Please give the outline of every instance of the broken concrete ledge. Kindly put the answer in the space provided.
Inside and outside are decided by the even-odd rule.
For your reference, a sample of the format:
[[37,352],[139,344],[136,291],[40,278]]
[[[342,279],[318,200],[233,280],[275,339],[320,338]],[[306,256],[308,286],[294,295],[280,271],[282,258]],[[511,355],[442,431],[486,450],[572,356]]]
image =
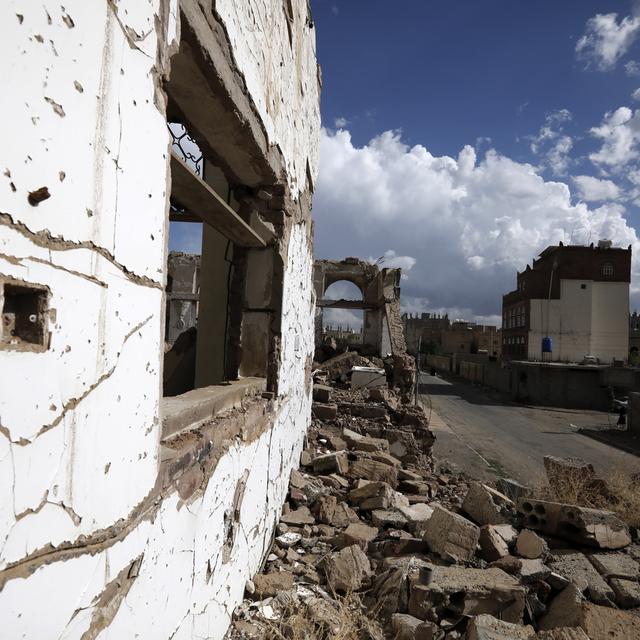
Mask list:
[[193,429],[207,422],[224,411],[234,408],[239,408],[246,397],[259,395],[266,390],[266,378],[246,377],[224,384],[199,388],[177,396],[163,398],[160,405],[160,414],[162,422],[162,438],[165,439],[175,435],[186,429]]

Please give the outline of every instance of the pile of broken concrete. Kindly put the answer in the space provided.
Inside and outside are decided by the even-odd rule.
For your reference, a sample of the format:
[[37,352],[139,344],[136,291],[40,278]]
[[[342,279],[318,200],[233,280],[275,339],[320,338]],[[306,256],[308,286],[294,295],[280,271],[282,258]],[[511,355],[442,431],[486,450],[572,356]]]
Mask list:
[[[340,638],[340,603],[357,593],[358,601],[379,624],[359,634],[361,638],[409,640],[509,640],[525,638],[566,639],[640,639],[640,546],[634,532],[612,512],[534,499],[526,487],[505,479],[494,487],[475,482],[442,468],[435,470],[430,453],[434,439],[421,408],[401,404],[386,388],[353,392],[315,384],[314,419],[301,460],[301,470],[292,472],[289,493],[264,570],[247,584],[245,602],[236,609],[229,638],[299,637],[285,623],[292,610],[302,611],[314,624],[316,638]],[[551,480],[590,470],[575,461],[552,458],[544,460]]]

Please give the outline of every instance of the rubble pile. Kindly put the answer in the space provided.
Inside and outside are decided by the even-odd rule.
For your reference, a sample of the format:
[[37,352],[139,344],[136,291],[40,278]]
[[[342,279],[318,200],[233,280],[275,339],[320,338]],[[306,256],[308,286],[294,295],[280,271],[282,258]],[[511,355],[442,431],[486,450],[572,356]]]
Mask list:
[[[430,454],[434,439],[422,409],[400,402],[397,395],[385,388],[350,390],[336,388],[324,380],[314,386],[313,420],[299,470],[291,473],[289,493],[264,570],[246,585],[246,601],[236,609],[228,638],[309,638],[425,640],[515,640],[522,638],[556,640],[640,639],[640,547],[636,533],[611,512],[534,499],[525,486],[504,478],[495,488],[434,465]],[[565,475],[591,472],[571,460],[551,458],[544,463],[554,483]],[[311,625],[302,632],[291,621],[295,616]],[[344,631],[360,615],[366,624]]]

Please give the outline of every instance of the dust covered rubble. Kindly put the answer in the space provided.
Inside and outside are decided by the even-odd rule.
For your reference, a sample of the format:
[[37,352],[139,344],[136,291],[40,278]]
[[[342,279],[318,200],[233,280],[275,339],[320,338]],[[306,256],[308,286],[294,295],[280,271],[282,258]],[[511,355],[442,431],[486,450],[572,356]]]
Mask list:
[[[246,584],[245,601],[236,609],[228,640],[255,638],[398,640],[507,640],[525,638],[584,640],[640,639],[640,546],[636,533],[613,513],[532,499],[527,488],[506,480],[498,483],[510,496],[442,466],[437,470],[430,454],[434,439],[421,408],[401,403],[388,389],[350,391],[325,383],[314,385],[314,416],[299,470],[292,471],[288,498],[262,571]],[[544,465],[553,471],[552,483],[563,473],[575,473],[576,462],[554,459]],[[317,410],[330,405],[335,411]]]

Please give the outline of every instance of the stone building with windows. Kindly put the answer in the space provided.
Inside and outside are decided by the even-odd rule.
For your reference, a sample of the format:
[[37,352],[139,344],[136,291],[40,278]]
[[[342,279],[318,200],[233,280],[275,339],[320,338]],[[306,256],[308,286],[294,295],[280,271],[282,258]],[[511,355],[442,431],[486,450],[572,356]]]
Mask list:
[[[627,360],[629,347],[629,293],[631,266],[631,249],[613,247],[610,241],[600,241],[597,246],[565,246],[561,244],[547,247],[533,263],[517,275],[517,289],[503,296],[502,355],[507,359],[582,362],[588,355],[601,363],[623,362]],[[543,349],[543,338],[550,338],[551,352]]]
[[[310,205],[318,163],[320,76],[315,54],[315,29],[307,1],[108,0],[28,3],[10,0],[1,4],[3,80],[10,88],[0,106],[6,126],[0,180],[0,372],[0,617],[5,638],[222,638],[247,581],[259,568],[269,544],[310,419],[310,374],[314,344],[314,298]],[[175,338],[182,323],[165,331],[166,305],[195,296],[196,290],[167,291],[168,234],[171,222],[203,225],[192,379],[180,393],[162,397],[165,335]],[[187,134],[198,152],[201,171],[175,149],[175,130]],[[176,315],[185,326],[195,318]]]

